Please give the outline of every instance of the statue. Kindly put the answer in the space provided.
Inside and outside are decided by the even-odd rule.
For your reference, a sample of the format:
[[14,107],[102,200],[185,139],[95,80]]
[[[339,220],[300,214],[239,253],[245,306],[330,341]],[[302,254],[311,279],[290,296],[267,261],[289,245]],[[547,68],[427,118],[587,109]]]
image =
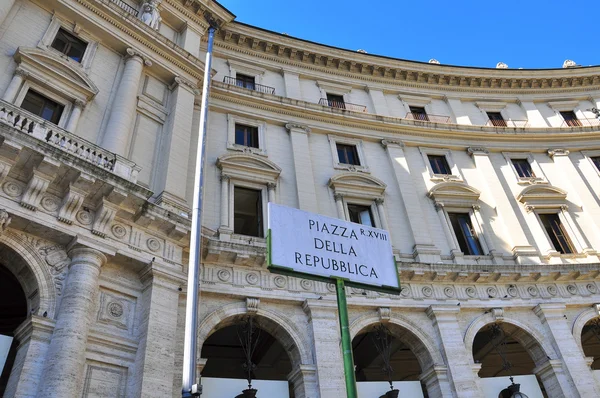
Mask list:
[[140,20],[145,24],[155,30],[158,30],[160,23],[162,19],[160,16],[158,9],[158,4],[157,0],[150,0],[143,3],[140,12]]

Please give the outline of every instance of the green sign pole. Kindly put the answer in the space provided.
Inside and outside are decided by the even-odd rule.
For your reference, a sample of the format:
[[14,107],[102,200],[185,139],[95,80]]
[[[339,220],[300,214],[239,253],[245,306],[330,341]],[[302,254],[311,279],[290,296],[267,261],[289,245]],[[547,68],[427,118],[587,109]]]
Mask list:
[[357,391],[355,377],[352,348],[349,327],[349,322],[346,297],[344,279],[336,279],[336,288],[339,319],[341,334],[342,347],[345,381],[348,398],[357,398]]

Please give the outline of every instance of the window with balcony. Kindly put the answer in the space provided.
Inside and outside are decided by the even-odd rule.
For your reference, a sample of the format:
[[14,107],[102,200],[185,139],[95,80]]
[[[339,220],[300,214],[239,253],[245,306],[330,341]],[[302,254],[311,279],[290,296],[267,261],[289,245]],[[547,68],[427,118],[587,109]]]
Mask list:
[[570,127],[575,127],[582,126],[581,122],[577,117],[574,111],[560,111],[560,113],[564,120],[566,125]]
[[472,221],[469,213],[453,213],[449,212],[448,215],[453,230],[459,245],[461,251],[466,254],[471,255],[482,255],[483,251],[476,233],[473,227]]
[[445,155],[437,155],[429,154],[427,155],[433,174],[448,175],[452,175],[451,169],[449,165]]
[[87,47],[87,43],[60,27],[51,45],[51,47],[55,49],[64,54],[75,61],[81,63]]
[[258,237],[263,237],[263,219],[262,196],[262,191],[258,190],[234,186],[234,233],[242,235]]
[[345,109],[345,103],[344,99],[342,95],[327,93],[326,96],[328,104],[328,106],[343,109]]
[[356,145],[344,144],[340,143],[336,143],[337,154],[338,154],[339,163],[343,164],[354,165],[360,166],[360,161]]
[[259,148],[259,130],[257,126],[251,126],[235,123],[235,144],[238,145],[254,148]]
[[361,205],[353,204],[348,204],[347,207],[350,221],[356,223],[372,227],[375,227],[372,211],[370,206]]
[[410,113],[412,114],[412,118],[415,120],[429,121],[429,118],[424,107],[413,106],[409,106]]
[[255,79],[255,77],[253,76],[246,75],[238,73],[236,75],[235,84],[240,87],[246,88],[251,90],[255,90],[256,86]]
[[492,126],[502,127],[506,127],[508,125],[507,124],[502,115],[501,112],[486,112],[489,120]]
[[519,177],[524,178],[532,178],[536,177],[534,172],[533,171],[530,163],[528,159],[511,159],[511,161]]
[[563,254],[569,254],[575,252],[574,246],[567,233],[565,227],[561,221],[558,214],[553,213],[549,214],[538,214],[541,222],[555,250]]
[[33,90],[29,89],[26,94],[22,102],[20,107],[51,122],[51,123],[58,124],[64,110],[64,106],[56,102]]

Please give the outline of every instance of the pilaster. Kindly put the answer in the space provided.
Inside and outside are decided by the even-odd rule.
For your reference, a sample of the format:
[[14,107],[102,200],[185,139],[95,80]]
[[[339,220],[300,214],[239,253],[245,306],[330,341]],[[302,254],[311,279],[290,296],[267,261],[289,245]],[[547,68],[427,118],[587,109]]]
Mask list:
[[526,113],[529,127],[549,127],[545,119],[541,114],[541,113],[533,101],[518,100],[518,103]]
[[368,93],[373,104],[373,106],[377,115],[386,116],[390,116],[389,111],[388,105],[382,90],[365,87]]
[[288,123],[285,127],[289,132],[292,144],[292,152],[293,156],[299,209],[312,212],[319,212],[314,181],[308,136],[311,130],[308,126],[292,123]]
[[464,107],[460,98],[456,98],[444,97],[444,99],[450,109],[455,120],[457,124],[468,125],[472,125],[470,118],[466,112],[465,113]]
[[282,70],[282,74],[284,79],[285,93],[286,97],[298,100],[302,100],[301,93],[299,78],[299,74],[294,72]]

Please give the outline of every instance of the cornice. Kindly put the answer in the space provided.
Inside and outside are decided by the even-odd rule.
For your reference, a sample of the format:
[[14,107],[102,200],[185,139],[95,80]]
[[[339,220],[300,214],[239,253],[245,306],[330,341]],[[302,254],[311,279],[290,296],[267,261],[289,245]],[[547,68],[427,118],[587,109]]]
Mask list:
[[[291,122],[309,125],[314,132],[319,129],[308,121],[330,125],[335,124],[336,128],[348,127],[346,134],[357,128],[363,129],[360,138],[365,139],[369,138],[363,131],[367,130],[383,133],[385,137],[372,135],[371,139],[379,141],[383,138],[390,139],[397,139],[398,134],[402,134],[402,139],[408,147],[412,143],[404,137],[409,136],[426,138],[443,137],[444,147],[455,146],[465,148],[473,145],[474,142],[507,142],[513,144],[517,134],[520,142],[540,142],[548,144],[552,142],[561,142],[573,149],[575,140],[588,140],[583,149],[592,140],[598,141],[598,127],[575,127],[556,133],[556,128],[507,128],[483,126],[433,123],[426,123],[399,118],[365,113],[359,113],[328,108],[325,112],[320,105],[303,101],[289,99],[274,95],[259,93],[213,81],[211,96],[211,106],[234,112],[240,111],[239,105],[255,109],[265,118],[264,112],[272,113],[271,120],[281,122],[282,125]],[[485,144],[491,149],[491,145]],[[544,151],[548,148],[546,144]]]
[[444,66],[377,57],[329,47],[275,34],[233,22],[222,30],[215,41],[215,47],[271,61],[280,66],[285,65],[309,71],[316,71],[357,80],[407,87],[469,92],[512,93],[516,94],[531,93],[546,93],[600,90],[600,67],[551,70],[538,70],[490,69]]

